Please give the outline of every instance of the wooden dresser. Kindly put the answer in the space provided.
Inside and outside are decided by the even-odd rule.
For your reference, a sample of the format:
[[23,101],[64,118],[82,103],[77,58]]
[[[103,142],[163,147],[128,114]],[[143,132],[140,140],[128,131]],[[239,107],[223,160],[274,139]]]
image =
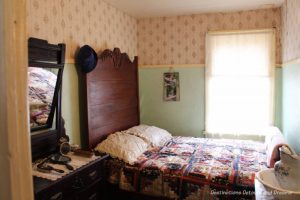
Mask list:
[[100,157],[86,165],[74,171],[60,179],[56,181],[51,181],[43,178],[35,177],[33,178],[34,184],[34,194],[36,200],[102,200],[106,199],[106,192],[104,160],[109,156],[105,155]]

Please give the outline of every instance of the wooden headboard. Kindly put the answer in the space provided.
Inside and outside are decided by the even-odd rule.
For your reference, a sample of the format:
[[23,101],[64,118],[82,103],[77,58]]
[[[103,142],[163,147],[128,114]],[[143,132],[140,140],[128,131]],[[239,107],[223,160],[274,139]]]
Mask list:
[[83,132],[83,140],[87,148],[93,148],[100,142],[105,139],[108,135],[117,131],[124,130],[139,124],[139,107],[138,84],[138,72],[137,68],[138,60],[136,56],[133,62],[131,61],[126,53],[121,53],[120,49],[116,48],[112,51],[108,50],[103,51],[98,57],[98,62],[96,68],[91,72],[83,76],[83,96],[84,100],[83,103],[85,107],[85,126],[86,131]]

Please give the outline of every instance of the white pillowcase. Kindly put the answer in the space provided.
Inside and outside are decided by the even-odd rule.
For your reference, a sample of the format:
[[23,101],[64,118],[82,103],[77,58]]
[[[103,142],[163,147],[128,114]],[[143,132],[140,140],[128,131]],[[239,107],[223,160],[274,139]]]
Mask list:
[[96,150],[100,152],[104,152],[109,154],[113,157],[116,157],[130,164],[134,164],[134,163],[141,154],[147,150],[148,146],[147,142],[146,142],[142,139],[133,135],[122,132],[117,132],[109,135],[107,139],[106,138],[103,142],[99,143],[95,149]]
[[172,135],[167,131],[163,129],[154,126],[142,125],[135,126],[125,131],[126,133],[130,134],[135,135],[143,139],[149,143],[150,145],[154,147],[161,146],[165,145],[172,137]]

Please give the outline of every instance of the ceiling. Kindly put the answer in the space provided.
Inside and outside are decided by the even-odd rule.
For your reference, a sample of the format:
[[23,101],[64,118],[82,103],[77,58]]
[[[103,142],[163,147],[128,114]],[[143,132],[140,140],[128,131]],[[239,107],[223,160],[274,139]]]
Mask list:
[[247,10],[267,8],[276,7],[280,6],[285,0],[103,0],[108,3],[132,16],[139,18],[151,17],[166,16],[182,15],[203,13],[214,12],[225,12]]

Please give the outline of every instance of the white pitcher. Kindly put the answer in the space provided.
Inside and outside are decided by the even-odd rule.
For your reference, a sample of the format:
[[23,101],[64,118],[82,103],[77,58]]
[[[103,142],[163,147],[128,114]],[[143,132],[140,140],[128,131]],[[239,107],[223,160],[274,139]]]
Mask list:
[[277,161],[274,166],[275,175],[280,185],[283,189],[289,190],[298,191],[300,186],[300,158],[293,150],[286,146],[283,146],[279,148],[280,152],[280,156],[281,160]]

